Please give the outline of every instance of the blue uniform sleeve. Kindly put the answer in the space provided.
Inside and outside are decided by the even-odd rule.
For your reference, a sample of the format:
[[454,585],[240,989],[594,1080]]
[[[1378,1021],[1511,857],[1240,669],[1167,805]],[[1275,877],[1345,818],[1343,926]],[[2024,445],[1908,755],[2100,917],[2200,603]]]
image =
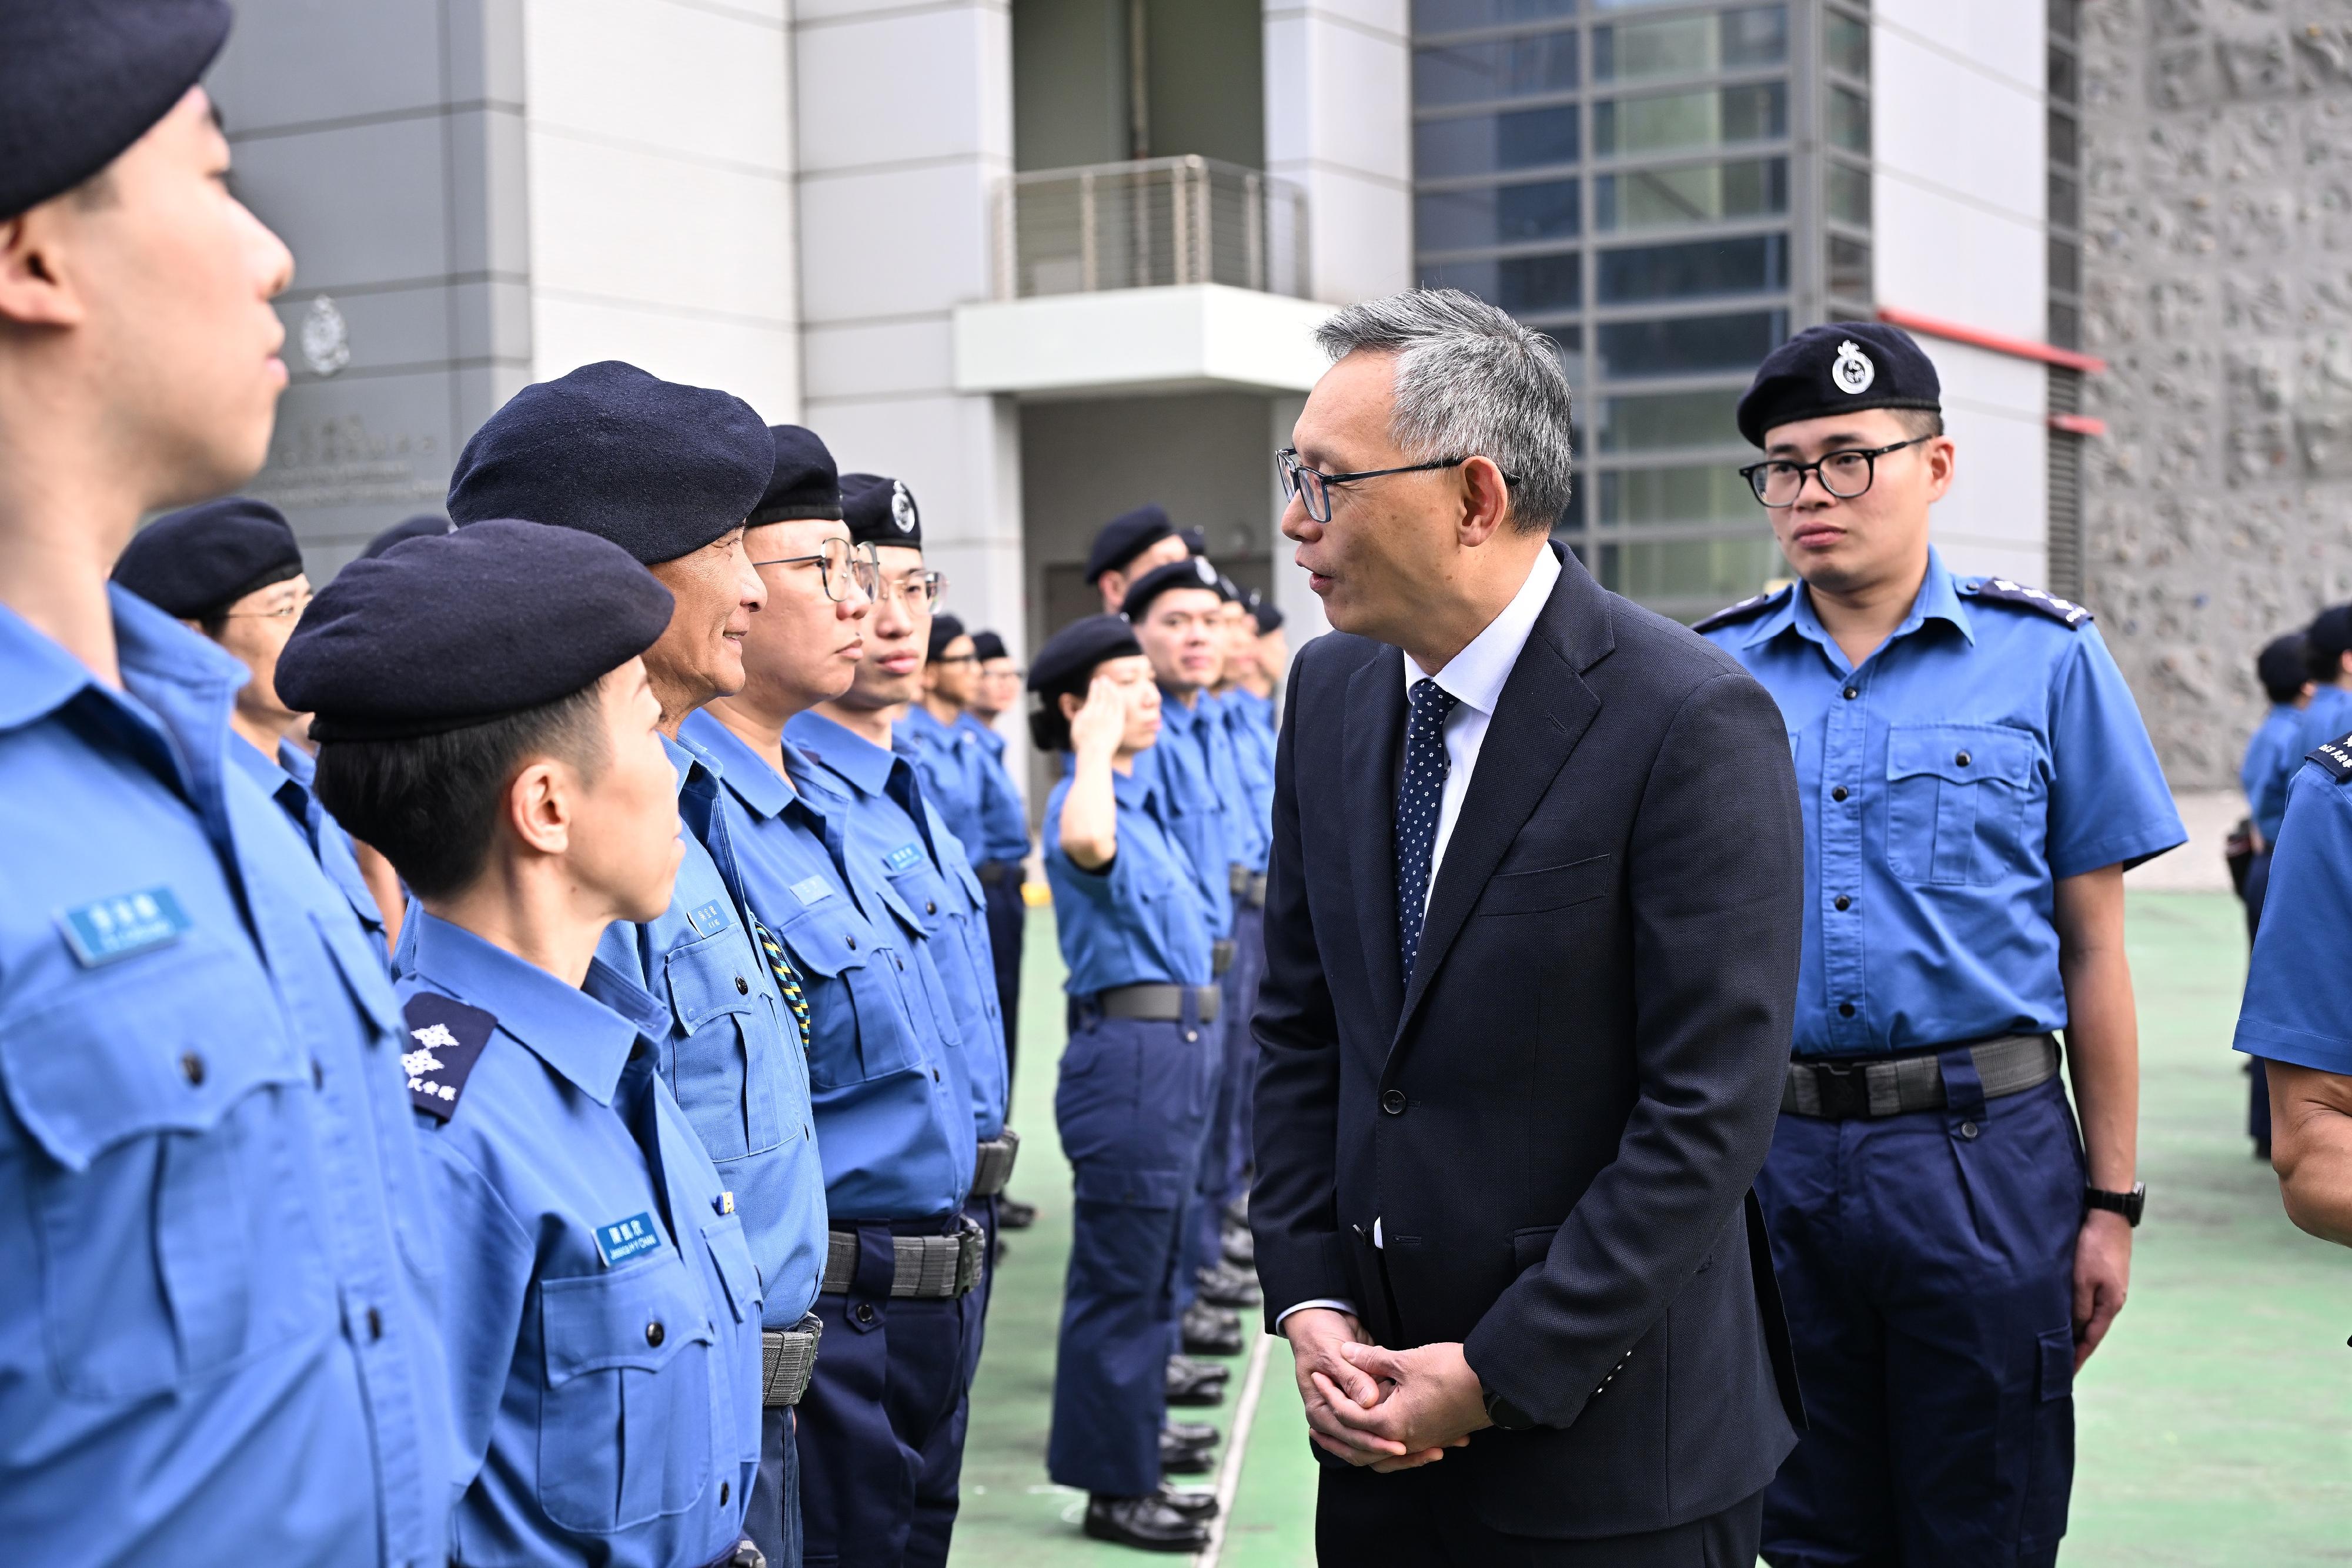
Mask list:
[[2095,626],[2075,631],[2053,693],[2049,727],[2053,771],[2045,854],[2053,878],[2063,879],[2120,862],[2128,867],[2183,843],[2187,836],[2133,695]]
[[2284,821],[2273,856],[2263,921],[2255,940],[2233,1045],[2240,1052],[2340,1074],[2352,1074],[2352,974],[2341,960],[2342,934],[2352,927],[2352,787],[2338,783],[2318,765],[2305,765],[2290,785]]

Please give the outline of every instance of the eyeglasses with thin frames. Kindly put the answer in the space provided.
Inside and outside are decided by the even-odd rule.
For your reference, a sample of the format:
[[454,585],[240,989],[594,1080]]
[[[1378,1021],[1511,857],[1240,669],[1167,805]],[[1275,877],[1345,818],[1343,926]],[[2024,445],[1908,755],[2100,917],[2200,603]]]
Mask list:
[[888,598],[902,598],[912,607],[935,605],[943,598],[948,587],[948,579],[944,571],[924,570],[909,574],[901,580],[883,580],[881,591],[876,595],[877,601]]
[[825,538],[818,553],[751,562],[755,569],[774,566],[815,565],[820,569],[822,588],[827,599],[838,603],[846,599],[848,587],[854,582],[861,593],[869,600],[877,599],[880,578],[879,561],[871,544],[857,544],[837,538]]
[[[1475,454],[1383,469],[1328,475],[1300,464],[1297,449],[1284,448],[1276,455],[1277,470],[1286,498],[1300,499],[1310,518],[1321,524],[1331,521],[1331,486],[1384,476],[1451,468],[1466,463]],[[1517,476],[1504,471],[1502,476],[1507,485],[1518,483]]]
[[297,620],[309,606],[315,595],[305,591],[297,599],[267,610],[224,612],[224,618],[254,618],[276,620]]

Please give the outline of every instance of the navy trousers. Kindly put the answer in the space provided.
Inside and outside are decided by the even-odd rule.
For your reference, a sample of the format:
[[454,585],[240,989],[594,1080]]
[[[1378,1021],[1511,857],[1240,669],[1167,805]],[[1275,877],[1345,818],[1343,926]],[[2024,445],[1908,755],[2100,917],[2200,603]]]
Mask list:
[[980,1305],[977,1291],[957,1299],[890,1298],[890,1235],[946,1234],[951,1221],[860,1222],[860,1260],[849,1293],[820,1295],[815,1309],[824,1324],[815,1372],[797,1411],[803,1562],[813,1568],[897,1568],[900,1564],[944,1565],[957,1509],[971,1343],[977,1337]]
[[1328,1568],[1755,1568],[1761,1495],[1684,1524],[1634,1535],[1582,1540],[1506,1535],[1478,1520],[1474,1487],[1442,1463],[1386,1475],[1328,1462],[1319,1467],[1316,1533],[1317,1561]]
[[[2272,1124],[2265,1061],[2259,1057],[2247,1057],[2250,1082],[2247,1129],[2249,1136],[2259,1147],[2268,1147],[2272,1138]],[[2250,859],[2242,894],[2250,945],[2257,932],[2265,898],[2272,861],[2271,850],[2266,849]]]
[[1192,1270],[1218,1263],[1222,1254],[1222,1215],[1226,1205],[1241,1189],[1242,1174],[1249,1160],[1248,1129],[1244,1118],[1254,1096],[1256,1051],[1249,1025],[1264,968],[1264,910],[1236,903],[1234,925],[1234,959],[1221,982],[1219,1027],[1222,1034],[1215,1102],[1205,1133],[1200,1179],[1196,1185],[1196,1201],[1187,1224],[1187,1254],[1180,1292],[1188,1303],[1193,1292]]
[[1074,1227],[1055,1367],[1047,1469],[1055,1483],[1111,1496],[1141,1496],[1160,1486],[1159,1434],[1165,1418],[1164,1375],[1177,1318],[1176,1277],[1183,1256],[1182,1226],[1198,1178],[1197,1163],[1213,1092],[1215,1036],[1192,1017],[1179,1023],[1111,1019],[1074,1006],[1073,1030],[1062,1061],[1055,1103],[1057,1128],[1074,1173]]
[[763,1409],[760,1463],[743,1531],[760,1548],[771,1568],[802,1568],[803,1547],[798,1485],[799,1469],[792,1408]]
[[982,884],[984,912],[992,946],[994,977],[1005,1034],[1008,1087],[1017,1054],[1020,980],[1026,914],[1022,890],[1020,862],[1010,862],[1011,873],[1003,880]]
[[1767,1494],[1761,1553],[1776,1568],[1875,1564],[1933,1568],[2053,1563],[2065,1527],[2074,1459],[2072,1265],[2084,1207],[2084,1168],[2079,1133],[2060,1081],[1987,1103],[1966,1050],[1943,1052],[1948,1107],[1877,1120],[1831,1121],[1784,1113],[1757,1187],[1767,1217],[1811,1425]]

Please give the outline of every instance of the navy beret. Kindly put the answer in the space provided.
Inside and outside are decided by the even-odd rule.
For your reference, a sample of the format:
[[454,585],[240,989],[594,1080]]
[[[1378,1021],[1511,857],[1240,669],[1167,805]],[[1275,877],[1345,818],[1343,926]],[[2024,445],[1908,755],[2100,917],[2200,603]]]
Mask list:
[[2305,638],[2300,632],[2290,632],[2275,638],[2263,648],[2256,662],[2257,681],[2270,693],[2296,693],[2308,677],[2305,667]]
[[1280,628],[1284,622],[1284,614],[1272,601],[1265,599],[1253,591],[1248,596],[1245,602],[1255,622],[1259,635],[1264,636]]
[[1120,612],[1133,622],[1145,616],[1152,601],[1169,591],[1181,589],[1202,590],[1215,594],[1222,601],[1228,597],[1221,575],[1204,557],[1190,557],[1183,560],[1164,564],[1145,574],[1129,588]]
[[594,534],[621,546],[641,563],[652,564],[684,557],[742,525],[765,491],[775,470],[775,446],[767,427],[749,403],[724,392],[666,382],[623,361],[602,361],[525,388],[488,418],[460,452],[448,495],[449,515],[461,527],[487,519],[520,517]]
[[1106,661],[1143,653],[1131,624],[1123,615],[1106,613],[1082,618],[1055,633],[1033,657],[1027,685],[1029,691],[1047,696],[1086,691],[1096,668]]
[[492,518],[352,563],[314,599],[279,659],[277,690],[289,707],[315,715],[310,734],[320,740],[397,739],[449,732],[556,701],[587,687],[654,644],[670,620],[673,596],[622,548],[588,533],[529,522]]
[[992,631],[982,631],[972,633],[975,656],[983,662],[1010,656],[1002,636]]
[[1809,328],[1768,354],[1737,407],[1736,419],[1740,434],[1759,449],[1772,427],[1867,408],[1940,410],[1940,383],[1934,365],[1911,337],[1899,328],[1877,322],[1838,322]]
[[799,519],[840,520],[843,517],[841,485],[835,460],[822,440],[813,431],[795,425],[769,426],[774,447],[773,471],[765,491],[746,521],[753,525]]
[[919,514],[913,497],[903,482],[887,476],[859,473],[841,476],[842,517],[847,522],[853,542],[921,549],[922,541]]
[[1148,504],[1112,519],[1098,531],[1087,562],[1085,581],[1094,583],[1107,571],[1118,570],[1151,545],[1177,532],[1164,509],[1156,504]]
[[2312,679],[2325,683],[2337,678],[2342,655],[2352,651],[2352,605],[2338,605],[2320,611],[2304,632],[2305,666]]
[[226,0],[12,0],[0,6],[0,218],[12,217],[79,185],[105,168],[169,113],[212,63],[230,30],[231,14]]
[[942,613],[934,616],[931,623],[927,650],[927,660],[934,660],[940,658],[953,641],[967,634],[963,622],[952,614]]
[[395,546],[415,538],[433,537],[450,532],[452,526],[447,518],[437,514],[423,514],[406,519],[382,531],[373,538],[361,553],[360,559],[374,559]]
[[1189,552],[1195,556],[1206,556],[1209,552],[1205,530],[1196,526],[1183,528],[1177,535],[1185,544]]
[[167,613],[185,620],[200,620],[223,611],[246,594],[299,575],[305,570],[298,540],[283,514],[266,502],[245,497],[232,497],[170,513],[136,533],[114,566],[113,580]]

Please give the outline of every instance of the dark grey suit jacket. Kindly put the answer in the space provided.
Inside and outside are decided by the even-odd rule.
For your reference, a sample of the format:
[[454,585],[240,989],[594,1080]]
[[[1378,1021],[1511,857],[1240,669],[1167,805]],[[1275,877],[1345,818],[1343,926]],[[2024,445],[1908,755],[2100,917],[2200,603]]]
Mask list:
[[1265,977],[1254,1028],[1261,1054],[1250,1218],[1269,1314],[1314,1297],[1355,1301],[1372,1336],[1393,1347],[1460,1341],[1481,1382],[1537,1419],[1533,1431],[1483,1430],[1441,1462],[1486,1525],[1517,1533],[1581,1538],[1658,1530],[1727,1508],[1769,1484],[1802,1419],[1761,1220],[1748,1189],[1769,1145],[1789,1053],[1801,927],[1802,830],[1787,731],[1772,698],[1731,659],[1687,630],[1601,590],[1570,556],[1499,698],[1433,888],[1412,983],[1400,976],[1392,825],[1406,704],[1397,649],[1337,632],[1303,647],[1293,670],[1278,754]]

